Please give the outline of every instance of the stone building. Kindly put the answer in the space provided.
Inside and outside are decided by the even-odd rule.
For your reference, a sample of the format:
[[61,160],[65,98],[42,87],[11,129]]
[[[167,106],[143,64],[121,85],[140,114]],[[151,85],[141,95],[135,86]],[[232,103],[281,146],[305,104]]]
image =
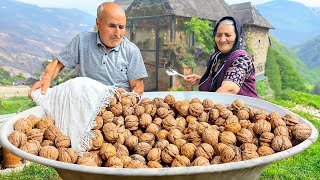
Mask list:
[[[145,91],[165,91],[173,87],[181,86],[181,77],[175,76],[168,76],[163,67],[164,62],[168,60],[172,61],[172,57],[170,57],[164,52],[170,43],[184,44],[189,47],[194,45],[194,38],[186,33],[184,27],[184,22],[189,21],[193,17],[210,20],[213,27],[217,21],[224,16],[232,16],[236,17],[242,21],[244,25],[244,44],[247,50],[251,49],[251,53],[254,55],[256,71],[256,75],[264,74],[264,65],[266,61],[267,51],[269,44],[268,33],[269,35],[269,29],[273,27],[268,23],[250,3],[246,3],[230,6],[223,0],[158,0],[135,0],[130,2],[130,0],[116,0],[115,2],[119,4],[125,9],[127,17],[127,32],[126,37],[133,42],[140,48],[149,76],[145,81]],[[193,70],[198,74],[203,74],[206,66],[201,66]],[[173,60],[174,67],[178,69],[178,63]]]

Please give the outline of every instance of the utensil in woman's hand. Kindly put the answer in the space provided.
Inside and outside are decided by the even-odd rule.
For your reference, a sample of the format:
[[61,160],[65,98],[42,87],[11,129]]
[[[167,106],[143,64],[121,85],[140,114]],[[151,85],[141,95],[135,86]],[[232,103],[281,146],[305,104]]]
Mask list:
[[164,68],[166,72],[169,76],[177,75],[182,77],[185,78],[186,76],[182,74],[178,73],[178,72],[171,68],[172,63],[171,62],[167,60],[164,64]]

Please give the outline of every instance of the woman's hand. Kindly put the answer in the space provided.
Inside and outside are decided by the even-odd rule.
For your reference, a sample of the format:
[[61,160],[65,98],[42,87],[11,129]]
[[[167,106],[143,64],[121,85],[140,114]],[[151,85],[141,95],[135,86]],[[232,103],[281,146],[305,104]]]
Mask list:
[[192,75],[186,75],[186,77],[184,78],[186,82],[190,83],[191,85],[198,84],[200,79],[201,79],[201,76],[194,74],[190,74]]

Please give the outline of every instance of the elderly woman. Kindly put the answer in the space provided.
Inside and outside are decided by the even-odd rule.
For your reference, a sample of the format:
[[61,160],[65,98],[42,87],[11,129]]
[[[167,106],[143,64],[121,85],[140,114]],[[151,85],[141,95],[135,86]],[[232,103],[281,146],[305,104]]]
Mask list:
[[215,47],[215,52],[211,56],[208,62],[206,71],[202,77],[198,75],[194,74],[189,75],[185,77],[185,80],[191,84],[199,84],[199,91],[205,91],[236,94],[258,98],[257,92],[256,91],[255,74],[252,57],[244,50],[242,50],[242,40],[241,36],[242,30],[242,26],[240,22],[236,19],[232,17],[227,16],[218,21],[214,29]]

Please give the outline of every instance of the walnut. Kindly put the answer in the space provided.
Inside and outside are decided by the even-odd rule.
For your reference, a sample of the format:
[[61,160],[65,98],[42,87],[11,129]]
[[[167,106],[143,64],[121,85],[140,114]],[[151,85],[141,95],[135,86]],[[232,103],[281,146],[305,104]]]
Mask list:
[[174,104],[175,109],[179,110],[177,109],[181,108],[181,106],[185,105],[189,105],[190,104],[189,100],[183,100],[181,101],[176,101]]
[[155,136],[153,134],[149,133],[144,133],[137,138],[139,138],[139,142],[145,142],[151,145],[152,146],[154,145],[155,141]]
[[155,135],[159,132],[160,128],[159,126],[154,123],[152,123],[148,125],[146,129],[146,133],[150,133]]
[[153,99],[152,102],[157,108],[162,107],[161,104],[165,102],[164,101],[162,98],[158,97],[157,97]]
[[269,121],[271,125],[272,129],[274,129],[279,126],[286,126],[286,125],[285,121],[280,118],[271,118],[273,119],[269,119],[271,120]]
[[236,114],[236,116],[237,116],[239,120],[249,120],[249,113],[245,110],[241,110],[243,109],[239,110],[238,110]]
[[99,154],[99,150],[97,150],[95,151],[85,152],[83,155],[83,157],[92,157],[97,165],[97,166],[101,167],[101,166],[103,162],[103,161]]
[[195,153],[196,157],[204,157],[209,160],[211,160],[214,154],[214,150],[212,146],[210,144],[206,143],[204,143],[200,144],[197,148],[197,149]]
[[258,120],[260,121],[256,121],[254,124],[254,125],[253,129],[254,133],[258,135],[263,133],[266,132],[271,132],[271,125],[268,121],[264,120]]
[[131,115],[135,114],[134,113],[134,108],[129,105],[125,105],[124,107],[123,105],[123,112],[122,113],[124,117]]
[[251,143],[243,143],[240,147],[241,150],[244,151],[248,150],[253,151],[257,151],[258,147],[257,149],[257,146]]
[[121,126],[124,125],[125,120],[124,119],[122,116],[117,116],[119,117],[114,117],[113,119],[113,123],[117,125],[117,126]]
[[135,105],[134,108],[134,113],[133,111],[134,115],[139,116],[144,113],[145,113],[145,107],[143,106]]
[[185,117],[189,115],[189,104],[187,105],[182,105],[181,107],[177,108],[176,108],[179,113],[182,117]]
[[199,118],[197,118],[199,122],[208,122],[209,118],[209,116],[207,112],[203,111],[198,117]]
[[173,143],[178,139],[182,139],[184,136],[181,131],[180,131],[177,129],[172,129],[169,131],[168,138],[169,142]]
[[153,123],[159,126],[160,128],[162,125],[162,119],[160,118],[154,118],[153,121]]
[[291,142],[287,136],[275,136],[273,140],[272,141],[271,146],[273,149],[273,150],[277,152],[286,150],[292,147],[292,143]]
[[226,123],[226,119],[222,118],[223,117],[218,117],[216,121],[215,120],[214,125],[220,126],[224,126]]
[[223,131],[225,132],[220,133],[219,138],[219,142],[227,144],[235,145],[237,140],[235,135],[234,134],[234,133],[227,131]]
[[203,113],[204,109],[203,105],[200,103],[191,103],[189,107],[189,114],[193,116],[197,117],[199,116]]
[[252,142],[253,138],[253,135],[250,130],[246,129],[241,129],[237,134],[236,136],[237,140],[241,143],[248,143]]
[[129,150],[133,150],[134,148],[138,143],[138,137],[133,135],[130,136],[126,139],[125,140],[124,144],[128,149]]
[[238,110],[242,109],[245,105],[244,101],[240,99],[236,99],[236,100],[232,102],[231,107],[232,108],[236,110]]
[[144,106],[145,106],[152,103],[151,99],[146,97],[145,97],[143,98],[142,98],[139,104],[139,105]]
[[171,167],[186,167],[191,165],[189,164],[191,164],[189,159],[185,156],[176,155],[173,161],[172,162]]
[[178,147],[172,144],[169,144],[169,145],[165,147],[161,153],[161,158],[164,163],[171,164],[176,155],[179,155],[179,151]]
[[132,105],[131,99],[127,97],[122,97],[120,101],[121,104],[124,108],[124,106],[128,106]]
[[95,127],[93,127],[93,130],[101,129],[101,128],[103,125],[103,118],[100,116],[96,116],[95,119]]
[[197,133],[198,131],[199,135],[202,135],[205,130],[209,128],[210,130],[212,128],[210,124],[205,122],[200,122],[197,127]]
[[[187,120],[185,121],[189,123],[192,122],[197,122],[197,117],[190,115],[188,115],[185,119]],[[182,116],[182,118],[183,118],[183,117]]]
[[270,147],[266,146],[263,146],[259,147],[257,151],[260,156],[265,156],[270,155],[275,153],[273,149]]
[[299,121],[297,117],[295,116],[290,114],[286,114],[286,115],[281,118],[285,121],[285,122],[287,125],[288,126],[293,126],[299,123]]
[[226,120],[226,122],[224,126],[224,129],[227,131],[234,132],[232,133],[237,133],[239,130],[240,132],[241,126],[237,117],[238,116],[232,115],[230,115]]
[[214,104],[212,100],[207,98],[203,100],[202,104],[204,108],[205,111],[208,111],[214,107]]
[[71,141],[69,137],[64,135],[62,135],[58,136],[55,140],[55,143],[56,147],[63,147],[67,148],[70,147],[71,143]]
[[111,109],[116,103],[117,105],[118,100],[117,102],[117,98],[113,97],[115,98],[111,98],[110,100],[108,108],[109,107],[108,109]]
[[168,141],[164,139],[161,139],[156,142],[154,147],[156,148],[160,148],[162,151],[168,144],[169,146],[169,142]]
[[209,118],[209,123],[213,124],[218,118],[220,115],[220,113],[218,109],[212,109],[208,112]]
[[143,114],[142,114],[139,120],[139,124],[141,128],[145,128],[152,123],[152,119],[151,115],[150,115],[146,113],[145,113]]
[[197,146],[201,144],[202,143],[202,139],[200,135],[195,131],[192,132],[185,136],[186,139],[187,137],[188,142],[190,142]]
[[109,111],[105,111],[102,116],[103,120],[104,125],[105,124],[114,122],[113,121],[114,116],[115,116],[113,112]]
[[175,129],[177,126],[177,122],[173,116],[169,115],[165,117],[162,122],[163,128],[168,131],[172,130],[170,129]]
[[38,143],[41,143],[43,139],[43,137],[44,131],[40,129],[31,129],[30,131],[26,132],[27,139],[30,140],[36,140],[40,142]]
[[150,161],[155,161],[160,162],[161,160],[161,149],[159,148],[154,148],[150,150],[147,155],[147,160]]
[[54,122],[53,117],[50,116],[46,116],[44,117],[39,121],[36,123],[35,127],[39,129],[45,129],[49,127],[49,126],[53,126],[54,124]]
[[38,142],[40,141],[32,140],[28,140],[28,141],[20,146],[20,149],[27,152],[28,153],[36,155],[38,155],[39,151],[41,147],[40,143]]
[[91,146],[92,150],[96,150],[100,149],[100,148],[104,141],[103,136],[100,130],[92,130],[91,132],[93,133],[95,137],[91,140]]
[[103,143],[101,147],[100,146],[100,150],[99,153],[102,158],[102,159],[106,160],[111,157],[116,155],[116,148],[110,143]]
[[71,148],[59,147],[58,149],[59,155],[58,160],[64,162],[69,163],[73,163],[77,162],[78,156],[75,150]]
[[205,166],[210,165],[210,164],[209,160],[203,157],[197,157],[192,163],[191,165],[194,166]]
[[104,124],[102,128],[102,132],[105,132],[116,129],[117,127],[117,125],[113,123],[107,123],[105,124]]
[[26,133],[26,132],[31,130],[32,128],[32,122],[29,120],[22,118],[19,119],[15,122],[13,126],[14,126],[14,130],[20,131],[24,133]]
[[49,140],[44,140],[39,144],[43,147],[44,146],[54,146],[55,145],[53,141]]
[[267,147],[268,146],[270,146],[270,144],[272,141],[275,135],[273,133],[269,132],[265,132],[262,134],[261,135],[259,139],[260,143],[264,143],[263,144],[266,145],[265,143],[268,143]]
[[14,146],[19,148],[19,147],[27,142],[27,136],[23,132],[15,130],[16,131],[14,131],[8,136],[8,140],[13,146],[14,144]]
[[138,154],[134,154],[130,156],[131,160],[137,160],[143,163],[144,164],[146,164],[146,159],[142,156]]
[[224,109],[220,109],[219,111],[220,115],[223,119],[227,119],[230,115],[233,115],[232,111],[229,110],[225,108]]
[[218,143],[219,139],[219,136],[220,132],[212,128],[211,130],[211,128],[207,128],[202,134],[202,138],[204,142],[210,144],[212,146],[213,146]]
[[222,159],[221,156],[216,156],[211,160],[210,164],[221,164],[222,163]]
[[190,143],[187,143],[182,146],[180,152],[181,150],[181,155],[186,156],[189,160],[193,160],[193,159],[195,155],[195,151],[196,153],[197,148],[194,144]]
[[223,143],[220,143],[216,144],[213,146],[215,154],[218,156],[220,156],[224,149],[228,147],[228,145]]
[[286,136],[290,138],[289,131],[287,127],[285,126],[279,126],[275,128],[274,131],[274,135],[276,136],[281,135]]
[[176,139],[174,143],[174,146],[175,144],[178,148],[180,150],[183,145],[187,143],[188,142],[184,139]]
[[132,106],[133,104],[133,106],[137,104],[138,102],[137,103],[137,98],[140,98],[136,95],[134,94],[130,94],[126,97],[130,99],[131,103]]
[[130,115],[130,116],[125,117],[125,125],[126,129],[132,130],[136,130],[138,129],[139,121],[138,117],[134,115]]
[[157,108],[156,106],[152,104],[149,104],[145,106],[145,113],[150,114],[148,115],[154,116],[156,114]]
[[116,156],[112,156],[114,157],[110,157],[106,162],[106,167],[119,168],[123,168],[124,165],[120,158]]
[[79,157],[77,161],[77,164],[81,165],[90,166],[96,167],[98,166],[95,161],[93,157]]
[[297,140],[301,142],[305,140],[311,135],[312,131],[311,127],[309,125],[301,123],[298,123],[300,124],[297,124],[293,127],[292,131],[293,137]]
[[123,106],[119,103],[115,104],[111,109],[111,111],[114,115],[115,116],[121,116],[123,112]]
[[119,157],[121,161],[123,164],[124,165],[131,161],[132,160],[131,157],[127,156],[121,156]]
[[123,168],[143,168],[146,166],[140,161],[136,160],[132,160],[123,166],[125,167]]
[[176,101],[174,96],[169,94],[170,95],[166,95],[164,99],[164,102],[170,105],[171,106],[173,106]]
[[32,128],[35,127],[36,123],[40,120],[37,116],[33,115],[29,115],[29,117],[28,115],[26,119],[30,121],[32,125]]
[[39,151],[39,156],[42,157],[54,160],[58,160],[57,159],[59,155],[58,149],[52,146],[43,146],[45,147],[41,147]]
[[187,134],[195,131],[196,132],[198,130],[199,122],[195,121],[197,120],[193,120],[188,123],[188,127],[184,130],[184,134]]
[[248,128],[248,126],[252,123],[248,120],[241,120],[239,121],[241,128],[249,129]]
[[163,107],[159,107],[156,112],[157,114],[160,118],[164,118],[169,114],[169,110],[167,108]]
[[249,112],[249,116],[253,123],[254,121],[254,123],[260,120],[266,120],[266,116],[265,112],[261,109],[251,109]]
[[58,136],[62,134],[60,130],[60,129],[55,126],[50,126],[46,129],[45,129],[44,133],[44,137],[49,140],[54,141]]
[[153,147],[149,144],[145,142],[141,142],[137,144],[134,148],[134,152],[137,154],[142,155],[140,156],[145,156],[152,148]]
[[227,147],[223,150],[221,154],[222,162],[226,163],[231,162],[236,162],[241,161],[241,151],[239,147],[233,146],[229,146]]
[[200,103],[201,104],[202,103],[200,99],[198,98],[192,98],[190,102],[190,104],[193,103]]
[[270,122],[271,120],[280,119],[281,119],[281,115],[279,113],[275,112],[271,112],[271,113],[267,115],[266,120]]
[[257,158],[259,157],[259,155],[256,151],[250,150],[245,150],[241,152],[242,154],[242,160],[247,160]]
[[149,161],[147,164],[148,167],[151,168],[163,168],[163,167],[159,162],[153,161]]

